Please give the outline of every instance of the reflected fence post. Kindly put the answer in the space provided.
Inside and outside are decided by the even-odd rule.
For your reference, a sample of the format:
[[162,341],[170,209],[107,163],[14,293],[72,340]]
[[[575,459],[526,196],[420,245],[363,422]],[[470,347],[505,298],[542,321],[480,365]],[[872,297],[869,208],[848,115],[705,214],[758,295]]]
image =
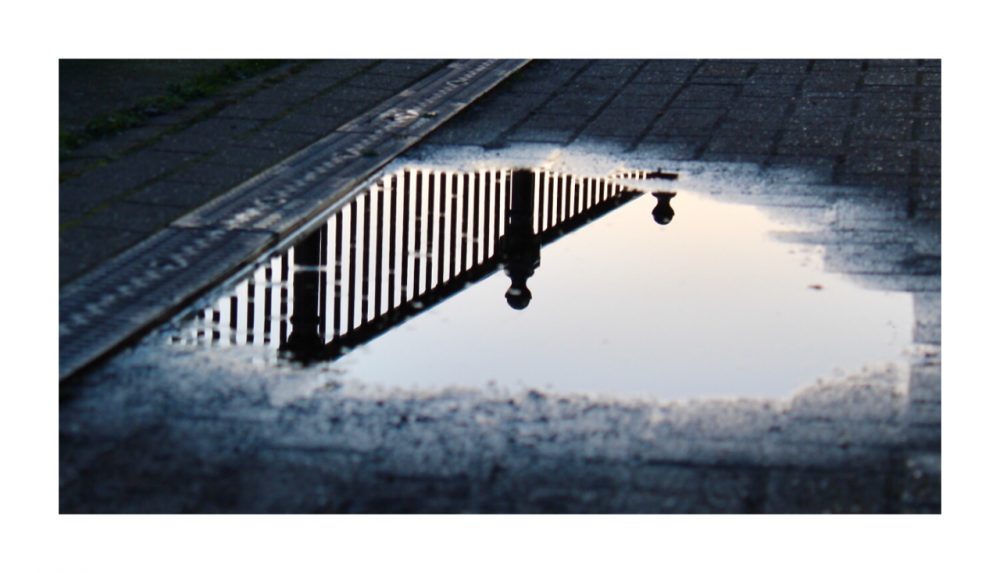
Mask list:
[[527,170],[519,170],[512,173],[507,231],[503,239],[503,250],[502,259],[505,272],[511,279],[511,284],[505,295],[508,303],[513,309],[524,310],[530,302],[532,295],[526,283],[540,263],[540,246],[533,228],[534,208],[534,190],[535,174]]
[[[270,263],[202,313],[191,343],[198,344],[224,339],[226,344],[251,344],[275,346],[297,360],[334,359],[502,269],[512,282],[504,295],[509,306],[519,311],[528,307],[533,295],[526,284],[540,265],[540,249],[643,194],[628,189],[628,180],[645,179],[645,174],[625,173],[606,178],[581,177],[543,170],[478,170],[473,173],[404,169],[387,175],[337,210],[326,224],[290,249],[273,256]],[[657,192],[656,223],[667,224],[674,214],[669,202],[674,192]]]
[[324,345],[319,331],[320,323],[320,283],[322,270],[320,266],[325,226],[310,235],[294,247],[294,267],[293,308],[290,320],[292,328],[291,333],[282,348],[300,356],[308,357],[317,352]]

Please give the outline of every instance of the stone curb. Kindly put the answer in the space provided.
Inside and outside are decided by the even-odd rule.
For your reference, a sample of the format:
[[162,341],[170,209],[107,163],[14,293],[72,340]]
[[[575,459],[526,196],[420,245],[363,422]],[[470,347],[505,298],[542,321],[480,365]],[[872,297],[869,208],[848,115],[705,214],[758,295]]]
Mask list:
[[335,132],[244,183],[68,285],[60,293],[60,382],[154,326],[199,296],[231,272],[293,233],[305,222],[341,198],[376,171],[528,62],[525,60],[466,60],[452,63],[343,126]]

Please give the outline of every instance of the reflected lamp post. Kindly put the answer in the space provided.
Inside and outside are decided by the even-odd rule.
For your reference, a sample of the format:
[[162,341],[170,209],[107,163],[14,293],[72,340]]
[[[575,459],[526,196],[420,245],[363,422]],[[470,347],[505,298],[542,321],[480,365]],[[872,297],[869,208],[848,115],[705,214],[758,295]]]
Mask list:
[[512,173],[510,205],[507,220],[507,229],[504,237],[502,258],[505,274],[511,278],[511,285],[506,292],[505,296],[509,305],[516,310],[522,310],[528,306],[532,297],[526,283],[540,264],[540,242],[533,229],[534,199],[534,173],[528,170],[519,170]]

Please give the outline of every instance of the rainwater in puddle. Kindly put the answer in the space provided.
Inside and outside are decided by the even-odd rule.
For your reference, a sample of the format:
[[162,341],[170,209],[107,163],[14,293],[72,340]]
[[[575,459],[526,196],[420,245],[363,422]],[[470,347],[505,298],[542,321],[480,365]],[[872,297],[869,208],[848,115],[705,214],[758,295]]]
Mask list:
[[271,256],[248,277],[202,310],[168,339],[172,345],[257,346],[261,363],[333,361],[343,378],[389,387],[422,388],[485,386],[677,399],[713,396],[786,396],[819,377],[881,361],[901,361],[911,339],[913,308],[911,294],[870,291],[823,269],[822,247],[794,245],[769,239],[770,232],[787,230],[755,207],[718,202],[704,194],[684,191],[652,193],[636,192],[640,182],[668,175],[643,171],[619,171],[605,177],[582,177],[539,169],[462,172],[409,168],[386,175],[340,209],[319,229],[287,251]]

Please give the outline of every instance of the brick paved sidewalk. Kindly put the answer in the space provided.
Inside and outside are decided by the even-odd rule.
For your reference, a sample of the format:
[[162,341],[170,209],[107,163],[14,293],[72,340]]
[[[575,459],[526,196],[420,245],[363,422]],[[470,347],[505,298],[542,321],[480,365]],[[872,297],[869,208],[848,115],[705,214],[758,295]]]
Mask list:
[[112,138],[94,142],[73,153],[74,160],[61,164],[61,171],[71,171],[100,162],[108,162],[60,183],[60,281],[61,285],[147,237],[167,224],[306,146],[446,64],[446,60],[379,61],[375,60],[333,60],[291,63],[230,88],[215,98],[195,102],[178,112],[156,118],[147,125]]
[[[709,180],[715,169],[744,168],[755,173],[748,188],[732,182],[721,192],[729,199],[808,211],[825,217],[822,231],[791,238],[828,245],[828,265],[875,286],[913,292],[917,319],[913,340],[930,349],[904,380],[890,372],[858,376],[807,390],[785,400],[706,400],[686,405],[589,401],[531,394],[512,397],[447,392],[432,396],[383,395],[323,388],[298,401],[277,401],[266,381],[227,379],[224,360],[207,365],[195,355],[173,364],[139,350],[89,374],[60,409],[61,511],[462,512],[941,512],[941,364],[940,359],[941,61],[906,60],[832,61],[631,61],[534,61],[409,151],[414,159],[458,148],[497,155],[526,143],[579,151],[598,145],[627,157],[653,157],[698,183],[699,169]],[[217,117],[205,132],[180,133],[142,151],[134,172],[153,166],[159,180],[105,176],[64,188],[91,188],[100,199],[106,184],[121,190],[67,215],[85,219],[62,233],[114,224],[115,217],[84,223],[114,209],[146,209],[168,219],[216,194],[251,171],[239,161],[260,154],[259,170],[323,117],[319,112],[297,115],[320,104],[306,96],[289,116],[250,117],[250,110]],[[415,77],[373,73],[390,62],[357,64],[365,74],[331,79],[319,71],[336,63],[319,63],[287,81],[332,82],[316,97],[335,103],[334,93],[368,93],[381,78]],[[267,98],[300,91],[278,84],[252,110],[268,108]],[[122,233],[143,234],[123,227],[141,219],[118,210]],[[176,172],[169,161],[200,154]],[[172,193],[189,201],[174,205],[161,200]],[[786,179],[800,167],[804,180]],[[181,371],[183,380],[163,381]]]
[[569,61],[538,61],[481,100],[444,130],[432,135],[427,143],[500,147],[516,143],[535,142],[569,145],[589,142],[616,143],[625,151],[652,149],[670,159],[751,162],[767,166],[812,166],[829,172],[829,184],[880,187],[887,195],[907,197],[911,209],[931,217],[940,210],[941,61],[908,60],[676,61]]

